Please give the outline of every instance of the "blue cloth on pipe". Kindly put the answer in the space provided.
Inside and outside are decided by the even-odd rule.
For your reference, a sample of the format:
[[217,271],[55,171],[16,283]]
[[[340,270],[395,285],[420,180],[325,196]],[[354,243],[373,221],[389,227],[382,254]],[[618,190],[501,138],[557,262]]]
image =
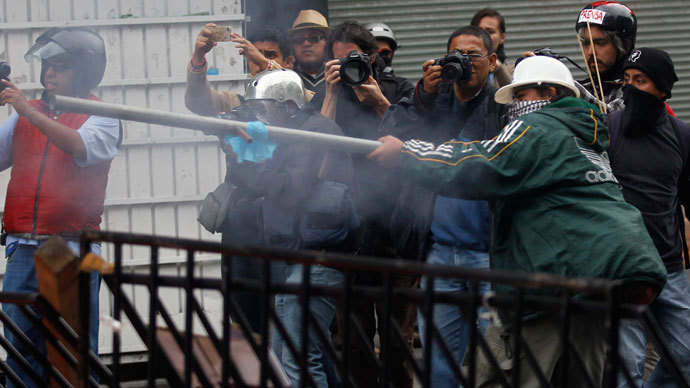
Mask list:
[[261,121],[252,121],[247,124],[246,131],[253,139],[252,143],[248,143],[238,136],[225,135],[225,140],[226,144],[230,145],[237,156],[238,163],[242,163],[243,161],[258,162],[265,160],[271,159],[277,144],[268,140],[266,135],[268,135],[266,126]]

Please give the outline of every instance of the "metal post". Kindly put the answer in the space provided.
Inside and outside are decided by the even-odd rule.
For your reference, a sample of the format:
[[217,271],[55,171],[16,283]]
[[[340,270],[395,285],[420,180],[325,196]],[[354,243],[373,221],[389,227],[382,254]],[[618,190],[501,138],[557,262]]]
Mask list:
[[192,317],[193,307],[192,308],[193,300],[194,263],[194,251],[190,249],[187,251],[186,276],[186,283],[185,287],[186,299],[184,315],[185,313],[185,341],[184,345],[185,359],[185,368],[184,372],[185,382],[185,386],[191,388],[192,384],[192,372],[194,356],[193,353],[193,321]]
[[[92,272],[79,271],[79,284],[80,304],[79,308],[80,330],[80,344],[79,342],[81,384],[85,387],[89,385],[90,370],[89,365],[90,337],[90,318],[91,296],[90,288]],[[90,241],[80,240],[81,258],[84,258],[90,251]]]
[[[88,100],[62,96],[55,96],[54,104],[56,109],[74,112],[149,123],[203,131],[215,134],[238,134],[237,128],[246,128],[247,122],[230,120],[164,111]],[[272,126],[267,126],[268,138],[273,141],[282,142],[306,143],[326,149],[336,149],[341,152],[356,153],[370,153],[379,146],[381,142],[371,140]]]
[[112,369],[113,377],[111,387],[115,388],[119,386],[120,376],[121,336],[121,331],[122,327],[121,320],[121,300],[123,292],[121,288],[122,262],[122,244],[117,242],[114,246],[114,281],[113,320],[113,325],[119,325],[119,330],[113,330],[113,360]]
[[149,351],[148,374],[148,388],[155,388],[155,383],[157,367],[157,354],[156,321],[158,309],[157,297],[158,291],[158,255],[159,251],[157,246],[151,246],[150,275],[150,282],[148,286],[149,290],[149,316],[148,339]]

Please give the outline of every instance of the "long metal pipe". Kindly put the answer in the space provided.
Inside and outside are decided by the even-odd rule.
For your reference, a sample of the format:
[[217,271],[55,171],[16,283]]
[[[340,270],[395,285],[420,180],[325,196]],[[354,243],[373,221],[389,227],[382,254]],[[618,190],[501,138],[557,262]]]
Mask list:
[[[62,96],[55,96],[51,104],[54,109],[134,121],[205,131],[215,133],[222,133],[237,134],[237,127],[246,128],[246,122],[171,112],[89,100]],[[378,141],[299,130],[273,126],[267,126],[269,140],[284,143],[302,142],[329,149],[336,149],[340,151],[352,153],[369,153],[376,149],[382,143]]]

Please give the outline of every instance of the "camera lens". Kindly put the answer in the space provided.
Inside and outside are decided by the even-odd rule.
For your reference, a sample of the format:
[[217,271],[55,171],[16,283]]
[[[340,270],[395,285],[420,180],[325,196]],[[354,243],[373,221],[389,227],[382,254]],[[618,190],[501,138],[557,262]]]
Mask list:
[[460,79],[462,75],[462,66],[458,63],[449,63],[442,67],[441,76],[444,81],[455,81]]
[[344,85],[351,86],[355,86],[360,85],[366,82],[371,73],[369,57],[356,51],[351,51],[346,58],[340,60],[340,77]]

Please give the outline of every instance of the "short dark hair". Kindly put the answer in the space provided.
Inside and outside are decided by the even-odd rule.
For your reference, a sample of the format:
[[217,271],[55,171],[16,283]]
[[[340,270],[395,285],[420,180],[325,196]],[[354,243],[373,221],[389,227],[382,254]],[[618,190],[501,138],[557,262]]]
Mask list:
[[487,7],[476,12],[471,21],[470,25],[475,26],[479,26],[481,20],[485,17],[493,17],[499,20],[499,27],[502,34],[506,32],[505,20],[499,12],[494,9]]
[[264,41],[277,43],[283,57],[285,59],[292,55],[292,45],[285,31],[279,28],[270,26],[266,26],[251,34],[248,39],[251,43]]
[[476,26],[466,26],[458,29],[453,32],[449,38],[447,44],[447,53],[450,49],[450,46],[453,39],[459,36],[464,35],[470,35],[475,36],[479,38],[483,41],[484,45],[488,52],[490,54],[494,52],[493,44],[490,36],[485,31],[480,28]]
[[377,44],[376,40],[372,34],[362,26],[356,22],[352,21],[346,21],[334,27],[331,32],[328,43],[328,49],[332,57],[332,47],[335,42],[352,43],[356,44],[361,49],[364,54],[372,55],[376,53]]
[[562,85],[556,84],[547,83],[537,84],[536,83],[522,86],[513,90],[514,97],[519,91],[526,89],[536,89],[537,93],[542,97],[546,94],[547,90],[551,87],[555,88],[556,93],[550,100],[551,103],[555,102],[566,97],[574,97],[575,93],[570,89]]

